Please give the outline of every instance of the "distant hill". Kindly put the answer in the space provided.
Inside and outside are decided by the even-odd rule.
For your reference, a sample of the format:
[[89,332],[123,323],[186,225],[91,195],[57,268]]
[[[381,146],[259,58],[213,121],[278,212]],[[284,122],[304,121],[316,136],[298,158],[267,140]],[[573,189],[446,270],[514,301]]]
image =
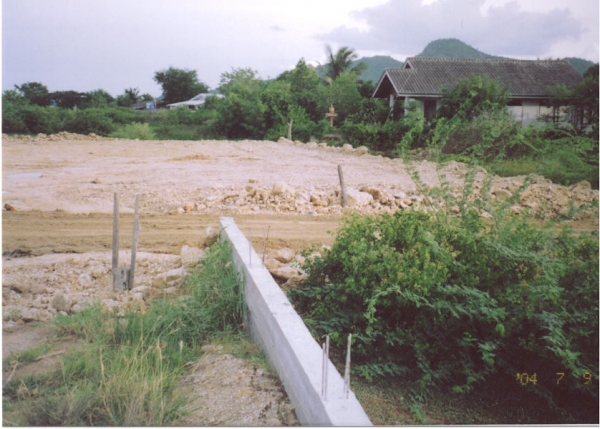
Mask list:
[[[495,56],[482,52],[455,38],[440,39],[430,42],[417,57],[448,58],[496,59],[502,59],[507,57]],[[402,68],[403,62],[396,60],[389,56],[374,56],[362,58],[352,63],[353,66],[361,62],[368,64],[368,68],[360,77],[360,79],[377,83],[386,68]],[[595,63],[584,59],[572,57],[563,58],[570,62],[577,71],[582,74]],[[325,72],[325,65],[320,65],[315,68],[319,76],[324,78]]]
[[457,58],[480,59],[500,59],[504,57],[495,56],[484,53],[476,49],[457,39],[451,38],[449,39],[440,39],[430,42],[420,54],[416,55],[418,57],[443,58]]
[[567,57],[562,59],[569,61],[578,72],[583,75],[584,72],[590,67],[594,65],[594,63],[590,61],[584,59],[572,57]]
[[[403,62],[396,60],[389,56],[374,56],[372,57],[366,57],[352,62],[350,67],[354,67],[359,63],[366,63],[368,67],[359,78],[363,80],[377,82],[386,68],[402,68]],[[316,67],[317,74],[322,78],[325,76],[325,65],[320,65]]]

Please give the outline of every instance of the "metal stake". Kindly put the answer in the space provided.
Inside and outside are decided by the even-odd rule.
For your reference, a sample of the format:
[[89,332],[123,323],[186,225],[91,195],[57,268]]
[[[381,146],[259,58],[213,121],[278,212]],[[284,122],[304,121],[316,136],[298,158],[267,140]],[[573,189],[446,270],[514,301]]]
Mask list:
[[327,388],[328,372],[329,350],[329,336],[327,336],[326,341],[323,345],[323,360],[322,375],[323,373],[322,380],[322,397],[327,401]]
[[252,264],[251,258],[252,242],[252,229],[249,229],[249,237],[250,235],[249,244],[249,266],[253,265]]
[[344,387],[347,400],[349,398],[350,386],[350,374],[351,352],[351,340],[352,334],[349,334],[348,336],[347,351],[345,371],[344,380]]
[[270,224],[266,230],[264,237],[263,255],[262,260],[263,266],[264,264],[266,249],[267,242],[269,230],[270,228]]

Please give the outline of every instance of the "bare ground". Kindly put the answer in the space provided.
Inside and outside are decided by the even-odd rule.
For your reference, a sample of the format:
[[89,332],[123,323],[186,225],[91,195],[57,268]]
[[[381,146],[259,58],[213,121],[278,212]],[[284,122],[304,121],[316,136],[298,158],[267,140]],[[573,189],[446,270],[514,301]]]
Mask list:
[[[112,234],[113,193],[119,193],[121,204],[121,249],[129,249],[131,239],[134,195],[141,194],[140,213],[141,234],[138,250],[142,256],[140,283],[151,285],[155,276],[181,265],[179,257],[182,246],[204,247],[207,227],[217,227],[219,215],[232,216],[261,254],[264,236],[268,230],[267,254],[286,247],[299,251],[323,244],[331,244],[342,214],[349,210],[340,207],[337,165],[343,165],[346,187],[371,196],[351,209],[364,213],[392,212],[405,207],[424,204],[423,198],[401,160],[392,160],[353,151],[308,144],[244,141],[240,142],[206,141],[199,142],[107,140],[64,135],[64,138],[2,139],[2,185],[4,210],[2,216],[3,283],[3,357],[47,340],[47,329],[6,314],[9,307],[26,308],[35,304],[48,309],[58,287],[86,296],[112,297],[108,267]],[[236,397],[256,412],[246,416],[225,416],[222,409],[213,411],[213,416],[197,415],[196,423],[259,425],[294,424],[288,409],[276,384],[256,389],[263,380],[258,368],[217,351],[200,362],[184,383],[188,387],[200,386],[215,398],[237,392]],[[545,210],[547,217],[559,214],[564,207],[558,202],[570,198],[581,204],[588,204],[598,198],[598,192],[583,186],[567,188],[557,186],[540,179],[516,209]],[[62,350],[70,345],[54,343],[49,354],[21,371],[35,371],[56,365]],[[464,165],[454,163],[442,170],[454,191],[461,189],[466,170]],[[434,164],[425,161],[413,166],[428,186],[438,185],[440,178]],[[598,209],[584,212],[571,224],[577,230],[598,229]],[[495,196],[513,192],[523,181],[523,177],[510,179],[494,178]],[[226,381],[221,375],[208,380],[205,375],[220,367],[225,371],[237,368],[239,379]],[[485,171],[478,171],[477,179],[481,184]],[[207,397],[196,396],[196,400],[207,402]]]

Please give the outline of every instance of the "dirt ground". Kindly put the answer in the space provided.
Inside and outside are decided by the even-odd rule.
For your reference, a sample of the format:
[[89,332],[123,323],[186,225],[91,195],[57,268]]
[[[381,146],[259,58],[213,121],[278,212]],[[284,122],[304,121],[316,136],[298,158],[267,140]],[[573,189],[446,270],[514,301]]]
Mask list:
[[[22,139],[3,136],[2,149],[3,356],[36,344],[46,332],[30,323],[47,320],[59,311],[70,312],[56,304],[56,296],[70,294],[80,300],[102,297],[106,303],[118,301],[111,290],[110,277],[113,195],[118,192],[120,200],[120,248],[127,250],[131,245],[135,194],[140,196],[140,285],[147,288],[155,287],[154,279],[182,266],[182,247],[204,248],[207,227],[218,228],[219,216],[232,216],[262,254],[263,238],[268,231],[267,254],[289,247],[298,253],[313,246],[331,244],[342,214],[350,210],[365,213],[389,212],[427,203],[401,160],[391,160],[349,148],[336,148],[312,143],[241,141],[135,141],[65,135]],[[573,199],[578,204],[589,204],[598,199],[598,193],[585,184],[568,188],[556,186],[540,177],[513,211],[538,210],[551,217],[565,210],[565,199]],[[437,186],[443,179],[448,181],[453,192],[460,192],[467,168],[462,164],[452,163],[444,168],[441,177],[434,164],[424,161],[413,166],[426,186]],[[495,178],[492,185],[492,195],[502,199],[516,191],[525,178]],[[582,212],[571,224],[578,230],[598,229],[598,211],[593,209]],[[293,424],[283,406],[278,416],[265,420],[265,413],[242,423],[249,426],[260,425]],[[351,208],[340,205],[338,165],[342,165]],[[256,369],[245,369],[250,378],[229,383],[213,381],[229,389],[256,384]],[[475,190],[481,189],[485,171],[477,171]],[[272,403],[281,403],[281,391],[273,388]],[[211,424],[228,421],[228,417],[219,414]],[[128,303],[140,299],[132,296]]]

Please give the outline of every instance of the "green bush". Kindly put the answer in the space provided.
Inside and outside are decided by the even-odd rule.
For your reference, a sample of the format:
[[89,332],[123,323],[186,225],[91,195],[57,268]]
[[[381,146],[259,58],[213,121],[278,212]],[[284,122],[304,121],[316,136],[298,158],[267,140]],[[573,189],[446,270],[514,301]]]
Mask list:
[[114,131],[110,135],[111,137],[127,139],[152,140],[156,140],[156,134],[150,128],[149,124],[142,124],[138,122],[133,122],[135,123],[120,126]]
[[506,157],[509,151],[511,155],[517,151],[512,148],[519,145],[518,135],[521,128],[520,124],[504,114],[500,114],[493,117],[479,117],[466,121],[460,121],[456,120],[452,121],[451,129],[448,134],[446,142],[442,149],[442,153],[449,154],[460,154],[468,156],[473,156],[481,160],[491,160],[500,157]]
[[[566,372],[572,380],[568,387],[582,404],[598,404],[598,235],[594,234],[575,238],[568,230],[557,235],[500,211],[496,212],[491,225],[483,222],[476,211],[463,204],[461,217],[450,217],[440,210],[436,215],[417,211],[398,211],[394,215],[366,216],[351,215],[344,218],[333,246],[320,257],[309,259],[305,267],[308,277],[303,287],[290,291],[292,301],[316,336],[330,335],[333,342],[343,347],[348,332],[353,334],[353,359],[355,371],[368,379],[380,376],[401,376],[413,380],[414,394],[423,398],[433,388],[450,388],[455,392],[467,392],[497,377],[515,377],[517,373],[538,373],[537,384],[527,386],[550,401],[560,402],[560,394],[556,395],[556,372]],[[591,378],[589,384],[583,384],[583,377]]]

